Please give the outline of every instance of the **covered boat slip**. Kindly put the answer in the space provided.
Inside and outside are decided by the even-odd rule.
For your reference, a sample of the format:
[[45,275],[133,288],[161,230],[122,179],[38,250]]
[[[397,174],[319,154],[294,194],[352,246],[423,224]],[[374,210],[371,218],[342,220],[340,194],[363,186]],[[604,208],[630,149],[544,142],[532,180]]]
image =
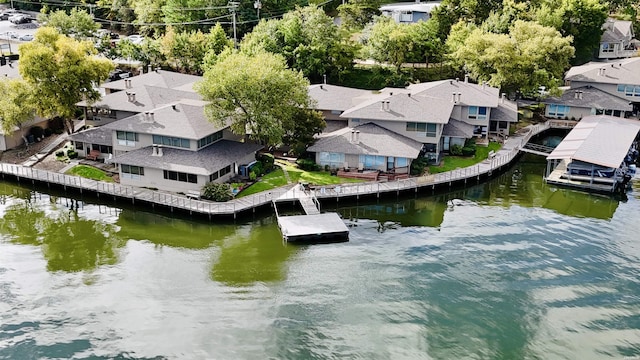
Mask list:
[[[300,242],[315,243],[348,241],[349,230],[337,213],[321,213],[319,207],[319,203],[315,196],[302,185],[298,184],[281,196],[273,201],[279,228],[280,228],[284,240],[291,242]],[[301,206],[305,215],[294,215],[282,216],[277,204],[288,203],[295,202]]]
[[[614,192],[618,184],[628,180],[627,174],[629,165],[636,160],[637,154],[636,148],[637,144],[636,139],[637,135],[640,130],[640,121],[602,115],[584,117],[553,151],[547,158],[547,169],[545,179],[548,183],[602,192]],[[635,154],[632,159],[630,154]]]

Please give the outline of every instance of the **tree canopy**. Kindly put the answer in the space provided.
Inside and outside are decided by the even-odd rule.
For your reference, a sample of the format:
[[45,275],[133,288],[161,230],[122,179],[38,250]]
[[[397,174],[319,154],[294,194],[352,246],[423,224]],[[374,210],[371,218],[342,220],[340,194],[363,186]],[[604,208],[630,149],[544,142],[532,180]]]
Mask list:
[[46,23],[46,26],[55,28],[60,34],[69,36],[73,34],[76,38],[85,39],[93,36],[100,26],[96,23],[95,23],[91,15],[85,11],[77,8],[72,8],[68,14],[63,10],[58,10],[48,14],[42,13],[37,17],[41,23]]
[[237,135],[247,135],[251,138],[272,145],[281,144],[284,136],[295,128],[296,118],[300,113],[300,109],[313,108],[308,93],[308,82],[301,73],[288,69],[283,58],[279,55],[263,52],[252,55],[235,52],[227,52],[210,68],[204,73],[204,78],[195,88],[209,103],[204,110],[211,121],[223,124],[230,119],[231,129]]
[[[78,41],[59,34],[54,28],[44,27],[36,31],[34,40],[19,47],[20,60],[19,71],[24,80],[33,88],[34,96],[34,105],[37,113],[44,117],[50,117],[59,116],[70,121],[74,116],[77,109],[76,103],[84,100],[90,103],[99,99],[100,94],[95,87],[107,79],[109,73],[114,67],[110,60],[97,57],[95,48],[91,42],[85,41]],[[67,122],[67,131],[71,131],[72,127]]]
[[2,78],[0,81],[0,91],[3,95],[0,99],[0,126],[5,134],[11,134],[16,127],[20,127],[26,122],[33,119],[35,111],[33,104],[33,95],[32,88],[24,81],[20,79],[10,79]]
[[462,46],[460,46],[452,56],[460,61],[464,69],[477,81],[488,81],[491,85],[503,88],[506,92],[520,91],[524,93],[534,92],[541,86],[551,89],[556,89],[561,83],[562,77],[574,53],[574,49],[571,45],[571,37],[563,37],[558,31],[551,27],[546,27],[534,22],[517,20],[510,29],[509,34],[499,34],[489,33],[481,29],[476,29],[471,32]]

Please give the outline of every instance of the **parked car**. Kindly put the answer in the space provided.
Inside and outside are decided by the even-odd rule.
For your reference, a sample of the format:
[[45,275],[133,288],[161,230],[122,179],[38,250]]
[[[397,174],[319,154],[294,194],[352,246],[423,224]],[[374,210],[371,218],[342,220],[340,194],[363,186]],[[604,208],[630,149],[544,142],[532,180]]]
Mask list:
[[32,41],[34,38],[35,37],[31,34],[22,34],[18,39],[22,41]]
[[18,35],[15,31],[9,31],[0,34],[0,38],[6,40],[15,39],[19,36]]
[[11,16],[16,14],[17,12],[16,10],[12,9],[6,9],[8,10],[4,10],[1,14],[0,12],[0,20],[8,20]]
[[109,80],[111,81],[115,81],[131,77],[132,73],[128,71],[125,71],[120,69],[116,69],[109,74]]
[[127,39],[134,44],[140,44],[144,41],[144,37],[141,35],[135,34],[127,36]]
[[9,18],[9,21],[15,24],[22,24],[29,23],[33,20],[30,16],[23,14],[17,14],[19,15],[14,15]]

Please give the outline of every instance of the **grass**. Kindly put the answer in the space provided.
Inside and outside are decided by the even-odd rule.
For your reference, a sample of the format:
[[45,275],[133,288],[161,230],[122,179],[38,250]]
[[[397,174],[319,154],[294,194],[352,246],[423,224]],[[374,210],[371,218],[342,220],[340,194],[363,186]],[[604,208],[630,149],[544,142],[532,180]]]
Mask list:
[[81,177],[99,181],[113,182],[113,179],[103,171],[94,167],[83,165],[78,165],[66,171],[66,174],[71,175],[79,176]]
[[[315,185],[326,185],[359,182],[363,181],[358,179],[341,178],[336,176],[332,176],[330,172],[318,171],[305,171],[290,163],[278,161],[278,164],[286,169],[292,183],[305,182]],[[287,183],[283,170],[280,167],[270,173],[263,176],[261,180],[248,187],[240,192],[236,197],[242,197],[286,185]]]
[[489,151],[497,151],[501,148],[501,144],[491,141],[487,147],[477,146],[475,155],[473,157],[453,156],[445,156],[439,166],[435,165],[429,166],[429,170],[431,174],[440,173],[466,167],[472,166],[488,158]]

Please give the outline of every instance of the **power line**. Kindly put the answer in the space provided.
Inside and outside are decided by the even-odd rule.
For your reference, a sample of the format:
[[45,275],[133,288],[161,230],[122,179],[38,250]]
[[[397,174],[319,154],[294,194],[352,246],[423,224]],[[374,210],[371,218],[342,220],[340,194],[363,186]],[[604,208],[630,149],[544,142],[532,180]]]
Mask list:
[[146,23],[128,22],[111,20],[100,18],[94,18],[94,20],[98,22],[105,23],[123,25],[146,26],[158,26],[181,25],[205,25],[209,23],[215,23],[217,19],[227,18],[232,16],[232,14],[224,15],[212,18],[203,19],[194,21],[185,22],[165,23],[167,22],[159,23]]

